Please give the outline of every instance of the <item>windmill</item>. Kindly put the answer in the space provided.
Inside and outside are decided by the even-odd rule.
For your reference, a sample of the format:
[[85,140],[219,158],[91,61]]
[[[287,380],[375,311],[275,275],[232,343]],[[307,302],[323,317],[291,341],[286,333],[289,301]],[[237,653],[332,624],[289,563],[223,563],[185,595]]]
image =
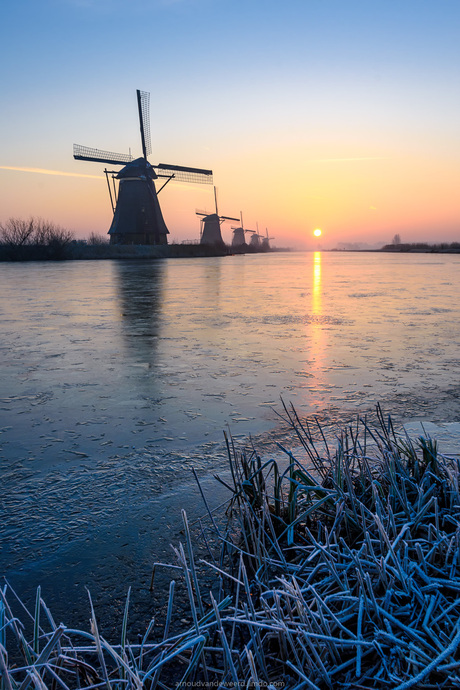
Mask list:
[[240,227],[232,228],[233,232],[232,244],[232,248],[241,247],[247,244],[245,238],[245,233],[251,233],[256,232],[245,228],[244,229],[242,212],[240,212],[240,220],[241,224]]
[[213,245],[224,245],[221,233],[221,226],[224,221],[227,220],[237,221],[239,219],[233,217],[221,216],[218,213],[217,198],[216,187],[214,187],[215,213],[209,214],[203,211],[196,211],[196,215],[201,216],[200,223],[200,244]]
[[[137,90],[137,98],[142,148],[142,157],[134,159],[130,154],[119,154],[86,147],[74,144],[74,159],[97,162],[124,167],[118,171],[105,170],[113,213],[113,219],[108,232],[111,244],[167,244],[167,236],[169,232],[165,224],[158,199],[158,195],[168,182],[173,179],[186,182],[212,184],[212,171],[201,169],[160,163],[151,166],[147,158],[151,153],[151,145],[149,115],[150,93]],[[167,178],[161,188],[157,192],[154,181],[160,178]],[[109,174],[112,175],[113,187],[112,191],[109,181]],[[114,180],[119,180],[117,195]]]
[[254,230],[250,240],[249,247],[253,249],[260,249],[260,240],[261,236],[256,232]]
[[268,230],[266,227],[266,236],[260,236],[262,237],[261,248],[262,250],[266,251],[270,250],[270,246],[269,241],[276,238],[272,237],[269,237]]
[[253,233],[250,240],[249,247],[254,250],[260,250],[261,248],[261,240],[264,236],[259,234],[258,223],[256,223],[257,231],[253,231]]

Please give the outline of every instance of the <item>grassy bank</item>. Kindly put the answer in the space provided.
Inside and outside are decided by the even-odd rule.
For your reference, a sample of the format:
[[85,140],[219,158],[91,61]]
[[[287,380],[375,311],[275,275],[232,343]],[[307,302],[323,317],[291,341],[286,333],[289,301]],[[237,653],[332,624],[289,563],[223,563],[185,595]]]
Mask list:
[[[299,419],[294,410],[286,408],[297,456],[283,448],[284,460],[263,459],[255,451],[240,453],[228,442],[231,480],[215,479],[226,484],[231,495],[223,522],[209,510],[209,523],[202,529],[205,540],[217,539],[221,550],[210,548],[209,557],[197,564],[185,513],[184,542],[175,548],[176,563],[172,564],[188,591],[190,625],[174,617],[176,582],[171,582],[164,621],[150,621],[143,639],[129,639],[129,596],[119,640],[103,640],[91,606],[90,631],[78,631],[55,623],[38,591],[35,611],[26,613],[8,585],[3,588],[0,612],[0,665],[3,689],[97,687],[116,688],[236,687],[337,688],[460,688],[460,564],[460,466],[458,460],[444,457],[430,437],[412,442],[378,411],[379,425],[370,428],[364,419],[344,430],[332,446],[318,426]],[[198,575],[203,565],[210,571],[210,581]]]

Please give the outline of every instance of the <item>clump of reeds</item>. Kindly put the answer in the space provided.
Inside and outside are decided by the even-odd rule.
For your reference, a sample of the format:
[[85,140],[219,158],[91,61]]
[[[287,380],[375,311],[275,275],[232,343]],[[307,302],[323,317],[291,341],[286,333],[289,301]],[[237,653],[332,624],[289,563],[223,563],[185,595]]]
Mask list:
[[[186,543],[175,550],[188,592],[193,625],[176,635],[171,635],[175,582],[171,583],[164,631],[152,641],[152,622],[142,642],[134,645],[128,642],[128,601],[119,644],[111,645],[100,636],[93,612],[90,634],[55,625],[38,592],[30,637],[11,610],[6,587],[0,612],[0,666],[4,689],[62,687],[151,688],[202,687],[373,688],[460,688],[460,548],[460,524],[459,461],[441,456],[434,440],[422,437],[416,442],[397,432],[378,408],[380,426],[370,429],[365,420],[343,431],[333,452],[320,428],[321,444],[315,442],[311,426],[301,421],[293,409],[286,409],[287,418],[303,450],[300,458],[285,450],[286,462],[264,461],[255,453],[237,453],[230,441],[231,479],[227,529],[218,526],[210,510],[210,527],[221,540],[221,556],[208,563],[219,587],[206,593],[199,576],[185,513],[184,520]],[[16,640],[24,665],[9,663],[6,650]]]

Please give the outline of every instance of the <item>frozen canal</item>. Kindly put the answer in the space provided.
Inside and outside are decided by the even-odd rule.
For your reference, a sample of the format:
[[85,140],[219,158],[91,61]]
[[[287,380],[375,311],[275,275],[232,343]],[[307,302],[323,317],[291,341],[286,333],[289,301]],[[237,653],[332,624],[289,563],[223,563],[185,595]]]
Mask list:
[[152,561],[170,559],[169,543],[180,540],[180,506],[196,518],[205,512],[192,481],[191,468],[196,468],[215,504],[224,498],[211,476],[226,467],[222,430],[229,429],[239,443],[251,434],[264,452],[271,452],[270,439],[282,437],[280,395],[305,415],[318,414],[328,425],[372,409],[378,400],[400,420],[458,421],[460,354],[459,256],[398,254],[338,253],[287,253],[149,262],[114,261],[12,264],[0,265],[1,358],[0,427],[2,488],[0,572],[27,597],[41,583],[45,597],[66,613],[87,620],[85,584],[91,589],[97,605],[121,601],[129,584],[133,583],[138,609],[151,607],[148,586]]

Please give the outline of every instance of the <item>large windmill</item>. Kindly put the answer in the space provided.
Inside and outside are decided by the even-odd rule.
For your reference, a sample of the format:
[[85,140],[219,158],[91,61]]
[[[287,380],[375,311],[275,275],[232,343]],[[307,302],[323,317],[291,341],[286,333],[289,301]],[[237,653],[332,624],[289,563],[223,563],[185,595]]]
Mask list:
[[[203,169],[164,164],[151,165],[147,158],[151,153],[151,145],[149,115],[150,93],[137,90],[137,99],[143,156],[135,159],[129,154],[119,154],[86,147],[74,144],[74,159],[124,166],[118,172],[105,169],[114,216],[108,233],[112,244],[167,244],[167,236],[169,232],[164,221],[157,195],[172,178],[186,182],[212,184],[212,171]],[[118,194],[110,189],[109,173],[119,181]],[[167,178],[160,189],[156,191],[154,179]]]
[[238,221],[238,219],[236,218],[219,215],[218,211],[216,187],[214,187],[215,213],[209,213],[202,211],[196,211],[197,215],[202,217],[200,221],[200,244],[219,246],[224,245],[221,232],[221,225],[225,220]]

